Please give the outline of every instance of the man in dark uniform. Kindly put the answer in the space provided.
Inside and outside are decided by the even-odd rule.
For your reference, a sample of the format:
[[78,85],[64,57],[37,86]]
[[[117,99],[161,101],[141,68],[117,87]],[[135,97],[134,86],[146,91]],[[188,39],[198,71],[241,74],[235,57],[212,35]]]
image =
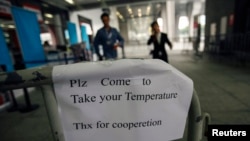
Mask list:
[[171,50],[172,49],[172,45],[167,36],[167,34],[161,32],[158,24],[155,20],[151,25],[152,30],[152,34],[147,43],[149,45],[153,43],[154,47],[154,50],[150,53],[152,53],[154,59],[160,59],[168,63],[169,62],[168,60],[168,56],[165,48],[165,44],[166,42],[169,46]]

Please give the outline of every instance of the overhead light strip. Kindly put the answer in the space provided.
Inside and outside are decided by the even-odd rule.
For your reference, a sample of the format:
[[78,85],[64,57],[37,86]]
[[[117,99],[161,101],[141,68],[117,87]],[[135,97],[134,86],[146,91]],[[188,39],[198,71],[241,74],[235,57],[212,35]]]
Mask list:
[[66,2],[70,4],[74,4],[74,1],[72,0],[65,0]]
[[53,18],[53,15],[48,13],[45,13],[44,16],[48,18]]
[[8,25],[7,27],[12,29],[16,27],[13,25]]

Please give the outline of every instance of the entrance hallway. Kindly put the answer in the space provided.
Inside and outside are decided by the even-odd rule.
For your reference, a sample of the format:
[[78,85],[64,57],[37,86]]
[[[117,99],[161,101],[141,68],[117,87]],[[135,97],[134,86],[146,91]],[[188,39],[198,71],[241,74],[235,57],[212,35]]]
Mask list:
[[188,76],[193,80],[195,88],[198,94],[200,100],[201,106],[203,111],[210,113],[212,120],[212,124],[250,124],[250,102],[249,104],[250,97],[249,93],[250,89],[250,70],[245,68],[239,68],[236,66],[228,66],[224,64],[210,61],[205,58],[201,60],[198,60],[189,55],[185,54],[170,54],[170,63],[175,67]]
[[[175,67],[193,80],[195,89],[197,92],[200,99],[201,106],[203,111],[210,113],[212,120],[212,124],[250,124],[250,102],[249,104],[250,96],[249,94],[250,90],[250,72],[249,68],[240,66],[232,65],[227,65],[223,62],[213,61],[205,55],[201,58],[194,56],[192,50],[183,50],[183,44],[175,43],[174,50],[167,50],[169,57],[170,64]],[[141,55],[136,57],[140,57],[151,58],[148,54],[149,50],[147,47],[126,47],[127,58],[132,57],[133,59],[135,54]],[[192,47],[186,44],[184,49],[191,49]]]
[[[194,85],[200,99],[201,106],[203,112],[208,112],[211,116],[213,124],[250,124],[250,102],[249,104],[250,96],[249,94],[250,90],[250,70],[242,67],[231,66],[209,60],[205,55],[202,59],[194,58],[192,51],[186,52],[179,49],[179,51],[176,46],[175,50],[171,51],[168,50],[170,63],[172,65],[188,76],[194,81]],[[31,101],[36,104],[40,105],[39,109],[29,113],[22,114],[18,112],[8,113],[9,112],[0,113],[0,141],[15,141],[24,140],[40,141],[44,140],[49,141],[53,140],[44,104],[42,95],[39,88],[36,88],[30,93]],[[141,46],[137,47],[133,46],[126,46],[126,52],[127,58],[151,58],[148,54],[149,50],[146,46]],[[23,103],[23,97],[19,97],[18,103]]]

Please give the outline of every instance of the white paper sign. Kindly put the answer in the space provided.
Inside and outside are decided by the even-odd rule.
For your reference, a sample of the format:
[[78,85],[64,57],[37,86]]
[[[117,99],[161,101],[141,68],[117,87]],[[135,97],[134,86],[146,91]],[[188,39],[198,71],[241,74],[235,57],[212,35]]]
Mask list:
[[58,103],[60,116],[66,141],[156,141],[164,141],[182,138],[193,91],[193,81],[187,77],[173,67],[160,60],[152,59],[145,60],[135,59],[126,59],[122,60],[84,63],[80,63],[69,65],[56,66],[53,70],[53,79],[55,92]]

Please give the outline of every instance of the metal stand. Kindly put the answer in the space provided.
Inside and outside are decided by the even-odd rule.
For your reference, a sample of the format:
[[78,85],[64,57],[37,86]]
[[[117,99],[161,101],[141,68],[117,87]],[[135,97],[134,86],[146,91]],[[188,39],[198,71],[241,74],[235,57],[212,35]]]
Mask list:
[[65,52],[64,55],[65,64],[68,64],[67,54]]
[[24,95],[26,106],[23,107],[18,110],[22,113],[25,113],[33,111],[39,108],[39,105],[37,104],[33,104],[32,106],[28,93],[27,88],[23,88],[24,94]]
[[10,92],[11,101],[13,102],[13,105],[6,111],[10,112],[14,112],[19,110],[18,104],[16,100],[14,95],[13,90],[8,91]]

